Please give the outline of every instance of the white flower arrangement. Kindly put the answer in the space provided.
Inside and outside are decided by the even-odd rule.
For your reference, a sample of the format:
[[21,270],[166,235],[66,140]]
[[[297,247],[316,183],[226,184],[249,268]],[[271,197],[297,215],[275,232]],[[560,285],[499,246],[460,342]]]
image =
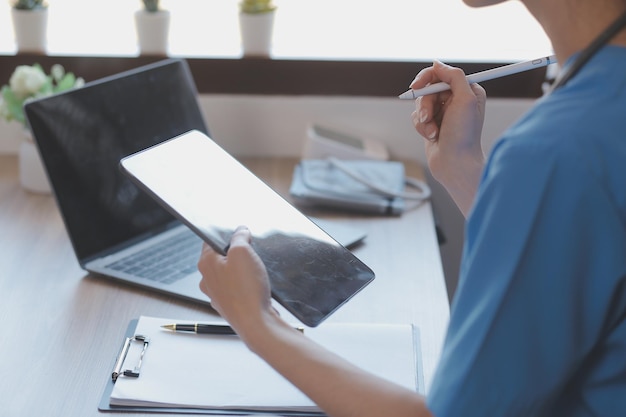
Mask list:
[[15,120],[25,126],[26,122],[23,109],[24,102],[32,99],[51,95],[63,91],[82,86],[84,82],[83,78],[78,78],[71,72],[66,73],[64,67],[57,63],[51,67],[50,75],[46,74],[40,65],[36,64],[31,66],[25,65],[21,65],[17,67],[10,78],[8,85],[4,85],[1,90],[0,101],[0,118],[9,121]]

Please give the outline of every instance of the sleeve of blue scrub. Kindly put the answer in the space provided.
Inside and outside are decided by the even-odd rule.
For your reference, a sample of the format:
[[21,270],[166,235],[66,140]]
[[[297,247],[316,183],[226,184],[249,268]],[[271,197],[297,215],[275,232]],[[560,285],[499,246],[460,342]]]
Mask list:
[[468,220],[460,281],[452,308],[446,343],[427,400],[429,408],[437,417],[502,416],[512,417],[542,414],[561,399],[567,381],[571,382],[593,348],[595,343],[610,326],[610,305],[615,283],[593,278],[612,276],[623,264],[623,231],[614,231],[622,223],[605,189],[585,165],[585,156],[566,149],[551,150],[552,144],[539,141],[525,144],[502,140],[494,150],[484,174],[474,208]]

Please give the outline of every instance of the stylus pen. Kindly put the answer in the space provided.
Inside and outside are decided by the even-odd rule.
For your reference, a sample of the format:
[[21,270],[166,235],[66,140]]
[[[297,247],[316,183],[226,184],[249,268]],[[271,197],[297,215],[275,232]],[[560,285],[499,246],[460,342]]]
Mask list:
[[[236,335],[235,331],[228,325],[211,324],[205,324],[193,323],[191,324],[174,324],[162,325],[161,327],[165,329],[174,331],[179,332],[190,332],[200,334],[230,335]],[[302,333],[304,332],[304,328],[300,327],[295,328]]]
[[[491,69],[466,76],[468,83],[477,83],[510,75],[546,66],[557,62],[556,57],[554,55],[517,63]],[[450,89],[450,85],[443,82],[439,82],[416,90],[410,89],[398,96],[401,99],[415,99],[421,96],[442,92]]]

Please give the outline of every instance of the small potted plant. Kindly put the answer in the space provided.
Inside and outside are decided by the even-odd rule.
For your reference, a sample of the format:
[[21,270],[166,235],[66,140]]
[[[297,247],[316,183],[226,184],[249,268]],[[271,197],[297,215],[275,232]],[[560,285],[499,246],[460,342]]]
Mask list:
[[243,56],[256,56],[269,57],[271,49],[274,18],[276,7],[271,0],[243,0],[239,3],[240,9],[239,18],[243,52]]
[[159,0],[142,0],[142,8],[135,13],[135,20],[140,54],[163,55],[167,55],[170,20],[170,12],[159,7]]
[[36,52],[38,53],[45,52],[47,36],[48,6],[43,0],[11,0],[11,13],[17,49],[21,52]]
[[26,101],[50,95],[81,86],[85,83],[82,78],[77,78],[72,72],[66,72],[62,65],[56,64],[51,67],[50,74],[46,74],[40,65],[35,64],[31,66],[21,65],[16,68],[11,76],[8,84],[3,86],[0,91],[0,117],[8,122],[15,121],[22,125],[24,134],[20,144],[19,155],[20,182],[24,188],[30,191],[42,193],[50,193],[50,188],[45,173],[24,114],[23,106]]

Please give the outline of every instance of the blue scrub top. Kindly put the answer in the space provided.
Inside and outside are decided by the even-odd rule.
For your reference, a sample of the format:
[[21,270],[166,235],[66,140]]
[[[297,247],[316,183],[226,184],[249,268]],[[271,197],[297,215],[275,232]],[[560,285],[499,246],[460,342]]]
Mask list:
[[504,135],[491,152],[466,229],[466,238],[458,288],[451,309],[450,323],[439,365],[426,402],[436,417],[503,416],[626,416],[626,48],[610,46],[604,48],[566,85],[538,101],[535,107]]

